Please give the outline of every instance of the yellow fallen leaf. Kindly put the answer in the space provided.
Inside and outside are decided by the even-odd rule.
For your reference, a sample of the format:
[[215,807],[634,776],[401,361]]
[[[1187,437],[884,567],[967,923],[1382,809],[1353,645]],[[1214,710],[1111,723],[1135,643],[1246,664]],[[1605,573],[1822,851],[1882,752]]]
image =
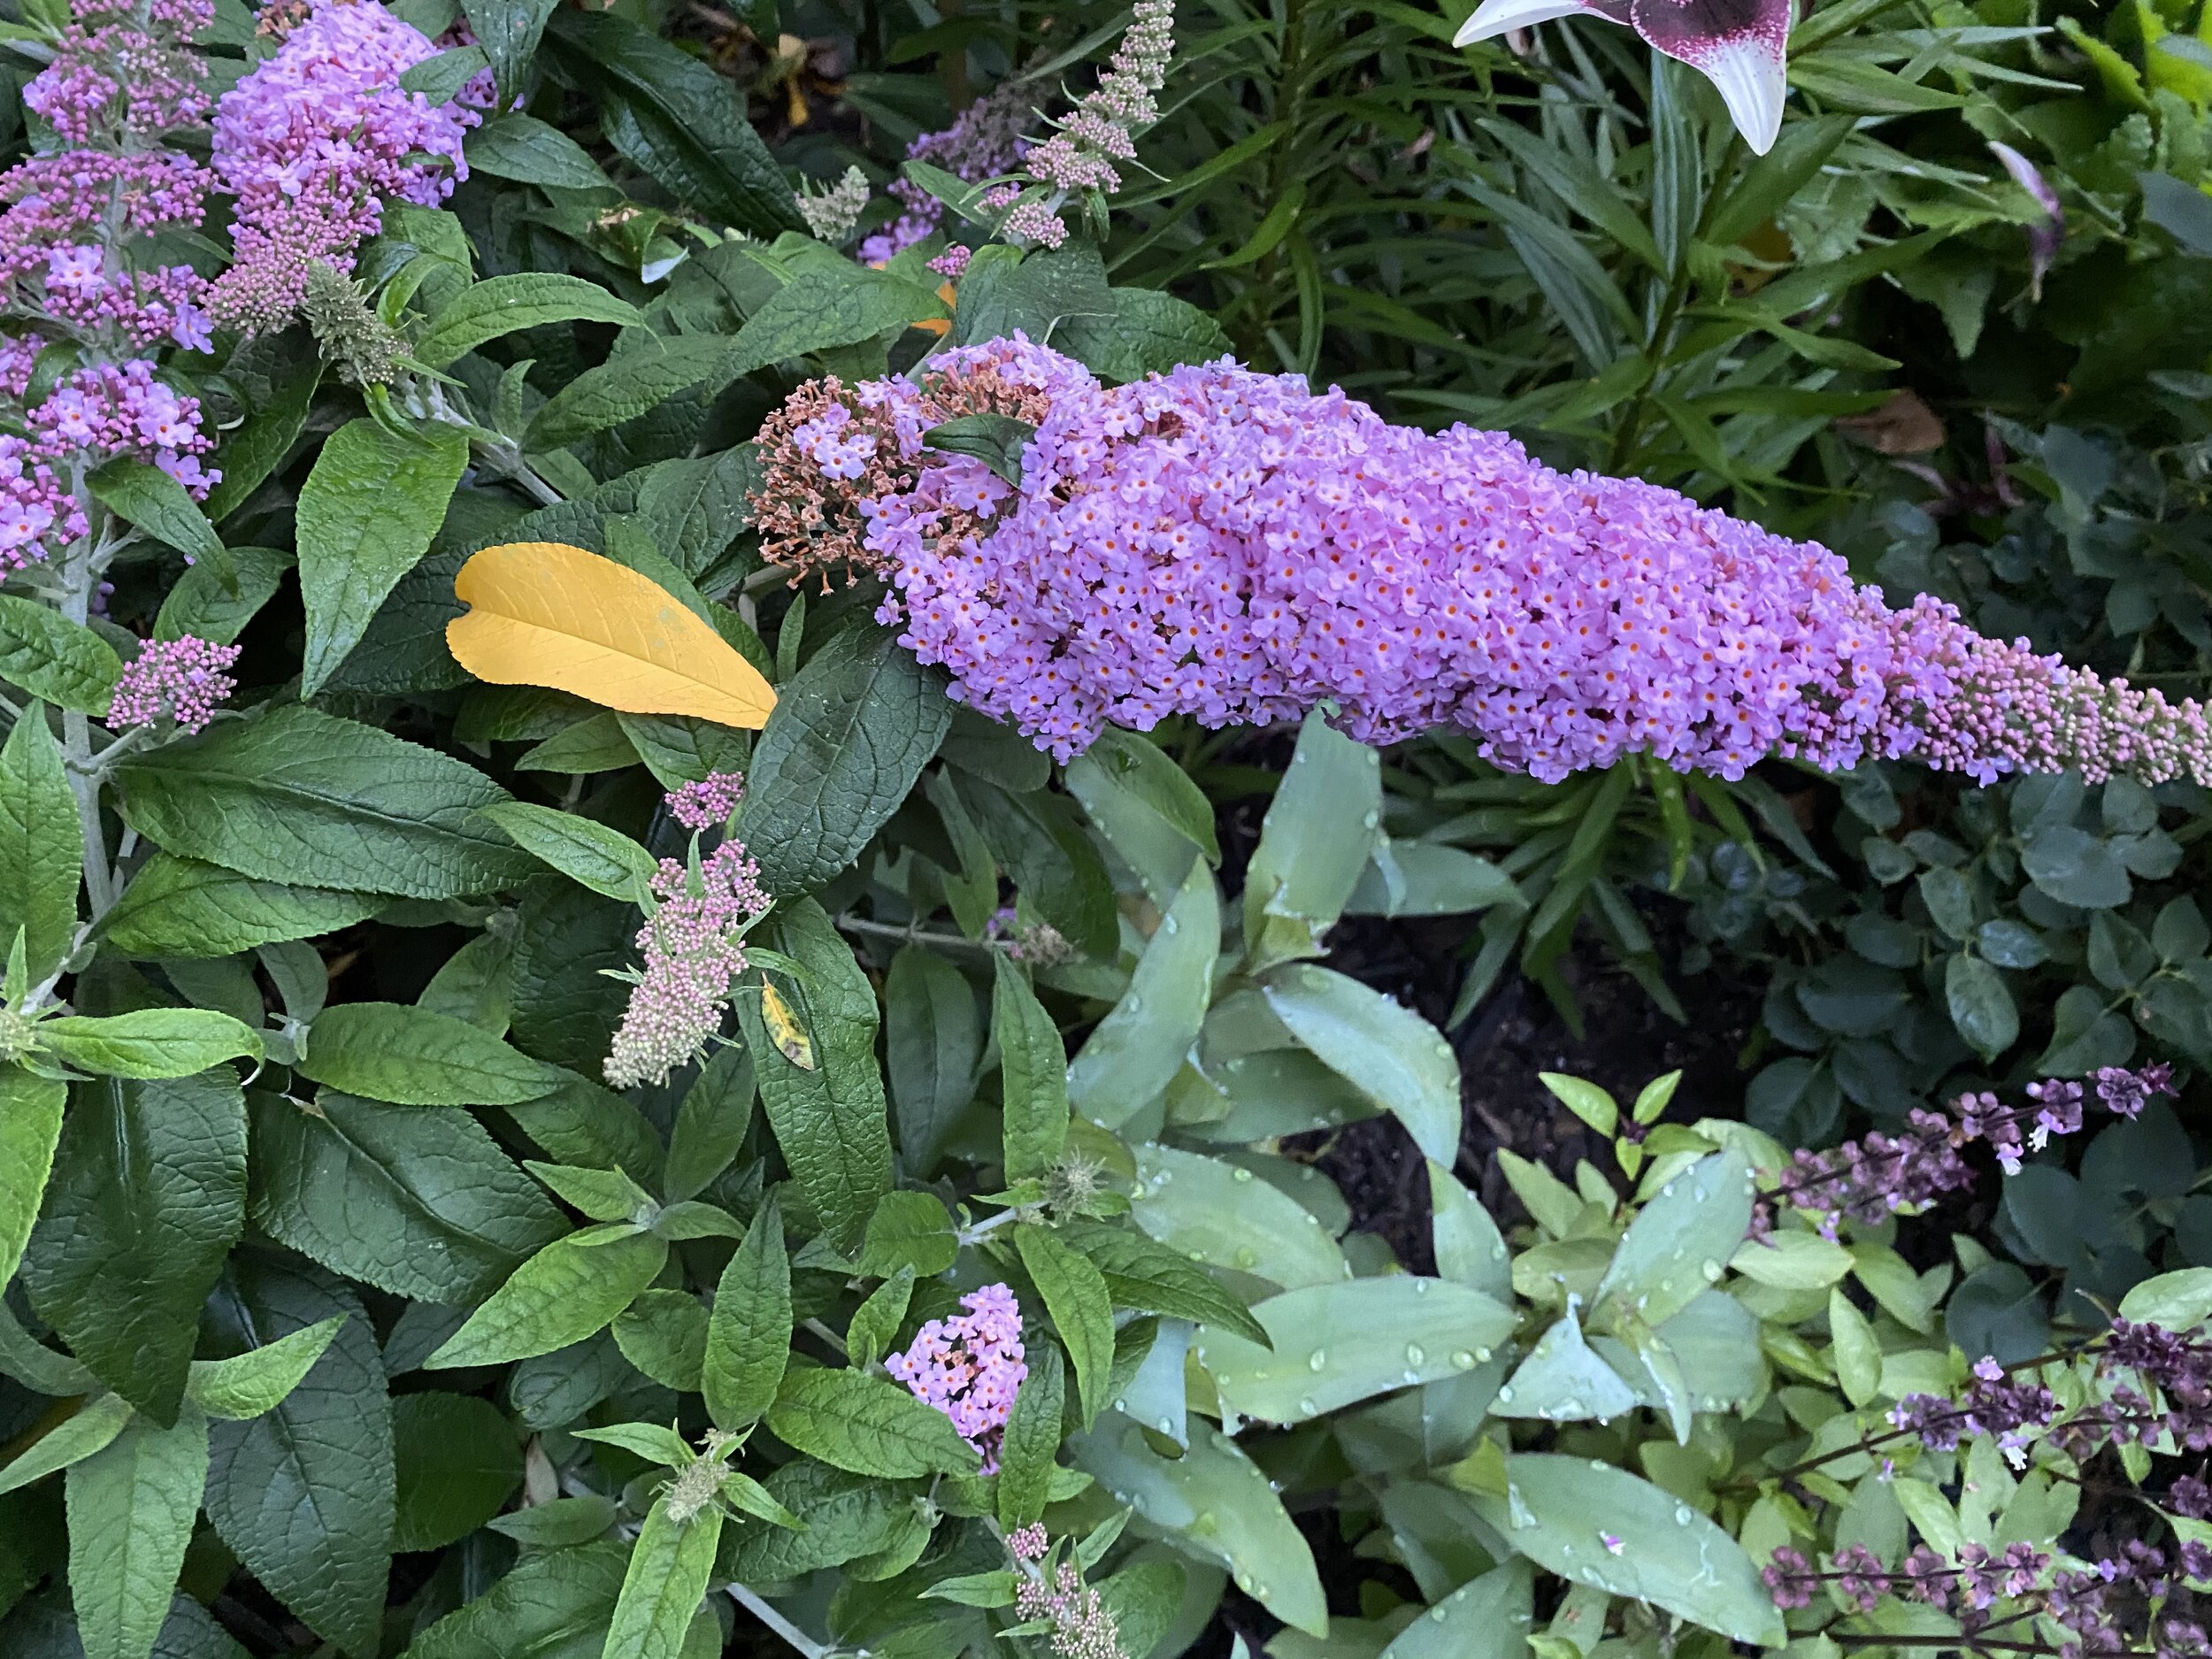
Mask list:
[[791,1006],[773,985],[764,980],[760,987],[763,1021],[767,1032],[780,1051],[795,1066],[810,1071],[817,1069],[810,1039]]
[[527,684],[557,688],[612,710],[641,714],[691,715],[734,727],[759,728],[776,703],[775,693],[762,675],[707,624],[660,586],[626,565],[565,543],[526,542],[488,548],[470,557],[456,578],[455,595],[472,610],[447,626],[447,645],[457,661],[480,680],[496,684]]

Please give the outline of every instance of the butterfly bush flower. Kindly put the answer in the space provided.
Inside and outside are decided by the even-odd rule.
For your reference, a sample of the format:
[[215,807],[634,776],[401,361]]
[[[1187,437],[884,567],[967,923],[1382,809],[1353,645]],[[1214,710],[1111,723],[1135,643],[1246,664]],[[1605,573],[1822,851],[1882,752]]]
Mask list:
[[[1018,727],[1063,760],[1087,748],[1109,722],[1142,731],[1179,712],[1211,727],[1288,720],[1328,700],[1355,738],[1381,743],[1445,726],[1475,733],[1493,762],[1550,781],[1640,752],[1734,780],[1770,752],[1842,772],[1869,758],[1913,757],[1984,781],[2020,770],[2212,780],[2212,733],[2201,708],[1978,635],[1949,604],[1924,595],[1895,611],[1825,548],[1788,540],[1639,480],[1553,471],[1502,434],[1395,427],[1337,389],[1316,395],[1300,376],[1257,374],[1225,359],[1109,389],[1073,360],[1019,338],[941,353],[914,381],[810,382],[764,428],[764,485],[753,497],[767,556],[803,572],[849,565],[880,574],[892,590],[880,614],[922,659],[951,671],[954,696]],[[926,449],[922,434],[941,420],[982,411],[1032,424],[1014,486],[974,457]]]
[[657,906],[635,940],[643,964],[604,1066],[605,1076],[615,1087],[664,1081],[671,1071],[699,1056],[720,1027],[733,982],[749,965],[741,936],[771,906],[759,883],[757,866],[735,840],[726,840],[700,863],[696,880],[686,863],[664,858],[649,883]]
[[884,1369],[918,1398],[947,1416],[962,1437],[983,1456],[981,1473],[996,1473],[1004,1429],[1015,1396],[1026,1377],[1021,1310],[1010,1287],[1003,1283],[987,1286],[961,1298],[967,1314],[926,1323],[906,1351],[887,1356]]
[[233,233],[235,263],[211,286],[210,308],[223,323],[250,331],[282,326],[304,298],[308,270],[318,260],[343,273],[351,271],[358,242],[380,230],[382,206],[388,198],[434,207],[469,174],[461,147],[465,131],[481,120],[476,111],[457,103],[437,106],[399,86],[400,74],[437,50],[428,37],[371,0],[327,0],[289,27],[278,51],[225,94],[216,109],[212,158],[221,188],[238,198]]
[[1098,84],[1058,126],[1054,135],[1030,150],[1023,160],[1023,171],[1044,193],[1019,203],[1001,224],[1002,234],[1010,239],[1057,249],[1064,241],[1068,228],[1058,214],[1069,197],[1087,193],[1114,195],[1123,180],[1118,165],[1134,161],[1136,135],[1160,119],[1156,96],[1164,85],[1173,47],[1174,0],[1137,0],[1132,22]]
[[1755,154],[1770,151],[1778,134],[1786,91],[1786,43],[1792,20],[1792,0],[1483,0],[1453,38],[1455,46],[1463,46],[1550,20],[1578,16],[1590,16],[1631,27],[1647,45],[1702,73],[1718,91],[1738,131]]
[[744,781],[741,774],[713,772],[705,780],[687,781],[664,797],[671,815],[686,829],[696,832],[723,826],[744,797]]
[[196,733],[210,723],[217,706],[235,693],[236,682],[228,673],[242,649],[186,635],[173,641],[149,641],[126,666],[117,684],[105,721],[112,727],[150,725],[167,714],[182,732]]
[[818,195],[803,189],[797,197],[797,206],[810,232],[819,240],[840,246],[849,240],[869,200],[872,190],[866,174],[856,165],[849,166],[838,181]]
[[[908,157],[939,168],[968,183],[979,183],[1008,173],[1019,162],[1025,147],[1024,131],[1033,118],[1029,94],[1019,81],[1007,81],[969,105],[949,128],[921,134],[908,149]],[[941,225],[944,204],[902,175],[888,187],[904,211],[888,225],[863,241],[858,255],[864,264],[881,265],[931,236]]]

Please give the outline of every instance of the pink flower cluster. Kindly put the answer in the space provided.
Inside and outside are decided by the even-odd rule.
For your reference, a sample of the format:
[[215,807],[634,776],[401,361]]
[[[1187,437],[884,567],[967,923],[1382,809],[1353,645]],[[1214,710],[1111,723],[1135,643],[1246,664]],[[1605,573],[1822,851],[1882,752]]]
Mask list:
[[23,100],[67,143],[85,146],[119,129],[134,136],[158,137],[170,129],[199,125],[205,117],[204,65],[185,48],[214,18],[213,0],[156,0],[142,12],[136,5],[73,0],[72,24],[62,32],[51,65],[24,88]]
[[437,107],[398,85],[400,74],[437,50],[428,38],[371,0],[326,0],[288,32],[280,49],[223,96],[217,108],[212,158],[222,188],[239,198],[234,227],[234,265],[210,287],[210,307],[222,321],[247,329],[279,327],[294,313],[304,294],[307,268],[317,260],[349,272],[357,243],[379,231],[386,198],[435,206],[468,174],[461,147],[465,133],[481,119],[473,110],[451,104]]
[[917,1397],[943,1413],[962,1436],[982,1455],[982,1473],[996,1473],[1003,1432],[1015,1396],[1026,1377],[1021,1310],[1009,1286],[1002,1283],[985,1286],[961,1298],[968,1314],[926,1323],[908,1348],[886,1358],[885,1369]]
[[211,720],[215,707],[234,693],[237,682],[227,672],[238,659],[240,646],[220,645],[188,634],[173,641],[149,641],[126,667],[116,686],[105,722],[113,728],[152,724],[166,713],[181,731],[195,733]]
[[665,803],[672,816],[686,829],[697,832],[726,824],[745,795],[742,774],[713,772],[703,780],[687,781],[664,795]]
[[1063,1560],[1048,1576],[1037,1566],[1048,1552],[1048,1534],[1041,1523],[1010,1532],[1005,1540],[1010,1553],[1024,1568],[1016,1586],[1016,1617],[1025,1624],[1041,1622],[1049,1626],[1052,1654],[1058,1659],[1126,1659],[1120,1643],[1117,1617],[1098,1590],[1086,1586],[1075,1563]]
[[[1025,145],[1022,134],[1033,118],[1031,96],[1021,83],[1009,81],[969,105],[949,129],[923,134],[909,146],[908,157],[947,171],[965,182],[978,183],[1010,172],[1019,161]],[[858,254],[863,263],[880,265],[936,232],[945,211],[942,203],[903,175],[893,180],[889,188],[904,210],[896,219],[863,242]]]
[[[88,531],[87,518],[62,479],[72,465],[95,466],[119,456],[151,463],[178,480],[196,498],[204,499],[221,475],[199,460],[215,443],[201,429],[200,403],[156,379],[152,363],[136,358],[121,364],[96,363],[68,373],[42,403],[26,412],[27,435],[0,434],[0,573],[38,561]],[[36,357],[36,348],[18,341],[0,350],[0,379],[13,391]]]
[[[1338,390],[1315,395],[1300,377],[1253,373],[1225,359],[1110,390],[1072,360],[1018,338],[941,353],[920,379],[803,388],[764,433],[768,488],[754,499],[766,551],[804,570],[846,559],[881,572],[894,589],[881,613],[922,659],[953,672],[953,695],[1018,726],[1063,759],[1085,749],[1109,722],[1141,731],[1178,712],[1211,726],[1284,721],[1328,701],[1353,736],[1379,743],[1442,726],[1475,733],[1494,763],[1552,780],[1639,752],[1734,779],[1770,751],[1846,771],[1865,757],[1912,756],[1988,780],[2008,772],[2078,767],[2085,775],[2212,779],[2212,733],[2202,710],[1978,636],[1948,605],[1927,597],[1894,611],[1823,547],[1792,541],[1644,482],[1546,468],[1503,434],[1395,427]],[[926,449],[929,426],[979,403],[1033,421],[1017,488],[975,458]]]
[[1008,237],[1057,249],[1068,233],[1057,210],[1066,196],[1091,190],[1111,195],[1122,187],[1118,164],[1135,159],[1135,135],[1160,119],[1155,96],[1163,86],[1173,48],[1174,0],[1137,0],[1132,23],[1095,88],[1082,100],[1054,135],[1028,152],[1023,165],[1029,177],[1050,194],[1017,205],[1000,227]]
[[770,899],[759,885],[757,866],[739,842],[726,839],[699,864],[696,880],[685,863],[664,858],[649,883],[658,904],[635,941],[644,962],[603,1070],[614,1087],[664,1082],[670,1071],[697,1056],[719,1029],[733,981],[748,965],[741,934],[769,909]]

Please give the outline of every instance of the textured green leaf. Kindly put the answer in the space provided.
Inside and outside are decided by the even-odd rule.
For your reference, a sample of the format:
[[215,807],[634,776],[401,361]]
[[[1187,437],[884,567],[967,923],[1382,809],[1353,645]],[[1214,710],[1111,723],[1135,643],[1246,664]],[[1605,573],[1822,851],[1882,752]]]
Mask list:
[[1286,964],[1269,974],[1263,987],[1269,1006],[1302,1044],[1354,1087],[1396,1116],[1427,1158],[1448,1167],[1457,1159],[1462,1124],[1459,1066],[1455,1055],[1441,1033],[1422,1018],[1386,995],[1333,971],[1306,964]]
[[234,1017],[211,1010],[154,1008],[104,1017],[65,1016],[46,1020],[38,1026],[38,1041],[47,1053],[73,1068],[104,1075],[143,1079],[181,1078],[204,1071],[233,1058],[261,1059],[262,1045],[258,1034]]
[[720,1512],[709,1508],[683,1521],[671,1518],[667,1499],[662,1498],[649,1513],[635,1542],[606,1640],[603,1659],[681,1659],[687,1634],[704,1595],[715,1560],[721,1526]]
[[757,996],[740,991],[735,999],[749,1050],[756,1056],[762,1105],[790,1168],[832,1241],[841,1246],[856,1241],[878,1201],[892,1187],[890,1148],[881,1075],[875,1056],[877,1009],[873,988],[826,913],[810,900],[779,910],[772,925],[773,944],[800,964],[805,977],[784,993],[814,1045],[815,1069],[796,1066],[769,1041],[762,1025]]
[[1003,1167],[1007,1182],[1043,1177],[1060,1156],[1069,1125],[1069,1082],[1067,1064],[1058,1028],[1035,995],[1021,970],[1002,955],[995,956],[993,1033],[1000,1053],[1002,1072]]
[[1213,316],[1169,294],[1144,288],[1116,288],[1110,289],[1110,316],[1073,315],[1054,336],[1055,347],[1077,358],[1108,381],[1125,382],[1167,372],[1180,365],[1206,363],[1233,352],[1233,344]]
[[465,288],[434,317],[414,354],[423,362],[438,369],[494,339],[520,330],[564,322],[589,321],[629,327],[641,320],[634,308],[596,284],[578,277],[554,273],[534,272],[493,277]]
[[1215,1378],[1223,1403],[1245,1416],[1277,1423],[1298,1423],[1381,1393],[1471,1371],[1511,1337],[1517,1317],[1510,1306],[1449,1279],[1397,1275],[1300,1288],[1257,1303],[1250,1311],[1269,1334],[1271,1349],[1225,1331],[1201,1327],[1193,1340],[1199,1360]]
[[231,1420],[247,1420],[265,1414],[282,1401],[322,1356],[343,1322],[344,1315],[335,1315],[236,1356],[217,1360],[196,1360],[192,1363],[188,1386],[188,1398],[209,1416]]
[[[524,89],[524,77],[557,0],[462,0],[462,12],[494,71],[495,87],[503,104],[518,97]],[[472,165],[475,160],[475,146],[472,142],[466,151]],[[602,180],[585,180],[582,188]],[[560,180],[534,181],[559,183]]]
[[[214,459],[222,475],[204,503],[206,517],[219,525],[234,510],[243,504],[286,459],[302,432],[324,368],[319,354],[311,352],[277,383],[269,400],[250,412],[242,426],[227,434]],[[239,575],[245,576],[242,560]]]
[[893,958],[885,986],[886,1053],[902,1169],[911,1177],[926,1178],[933,1167],[938,1149],[956,1119],[972,1101],[974,1071],[982,1048],[974,993],[959,970],[922,946],[907,946]]
[[1132,1213],[1144,1233],[1193,1260],[1264,1278],[1286,1289],[1333,1283],[1352,1276],[1341,1251],[1314,1214],[1279,1189],[1253,1177],[1249,1171],[1208,1156],[1150,1145],[1139,1150],[1139,1185]]
[[933,290],[887,273],[856,270],[831,272],[809,269],[800,271],[749,319],[737,336],[727,372],[741,374],[814,352],[861,343],[918,321],[945,318],[945,309]]
[[741,347],[692,335],[620,352],[571,380],[534,414],[522,441],[526,449],[534,453],[555,450],[645,414],[677,395],[709,380],[709,395],[729,379]]
[[1109,1395],[1115,1339],[1110,1294],[1102,1274],[1094,1263],[1045,1228],[1022,1225],[1015,1230],[1015,1242],[1023,1264],[1040,1292],[1075,1371],[1083,1421],[1087,1426],[1095,1421]]
[[326,440],[300,494],[296,511],[299,575],[307,632],[301,688],[303,695],[314,695],[362,638],[373,615],[400,580],[421,559],[436,534],[469,456],[468,438],[456,427],[429,425],[411,440],[365,416],[349,422]]
[[1732,1148],[1704,1159],[1667,1182],[1629,1225],[1594,1297],[1594,1319],[1602,1322],[1630,1314],[1647,1325],[1657,1325],[1686,1307],[1714,1281],[1748,1232],[1754,1195],[1749,1167],[1740,1151]]
[[[428,1626],[405,1649],[401,1659],[601,1659],[609,1624],[628,1565],[630,1546],[610,1540],[526,1555],[485,1592]],[[521,1513],[543,1515],[549,1506]]]
[[1108,1128],[1118,1128],[1157,1098],[1182,1067],[1199,1035],[1210,1000],[1212,976],[1221,939],[1219,901],[1212,872],[1203,859],[1194,859],[1138,963],[1125,995],[1087,1037],[1068,1069],[1069,1101],[1084,1117]]
[[507,798],[504,791],[462,762],[359,724],[293,704],[215,726],[201,737],[130,758],[119,765],[124,818],[140,833],[173,853],[211,863],[265,880],[433,899],[486,891],[525,879],[534,867],[497,829],[476,818],[480,809]]
[[0,1470],[0,1494],[11,1493],[96,1454],[112,1441],[134,1417],[131,1406],[118,1394],[105,1394],[97,1395]]
[[497,1037],[465,1021],[404,1004],[370,1002],[341,1003],[319,1015],[308,1032],[296,1069],[304,1077],[349,1094],[403,1105],[509,1105],[540,1098],[564,1085],[560,1071],[526,1056]]
[[105,713],[123,664],[111,645],[90,627],[71,621],[46,605],[17,595],[0,594],[0,678],[56,706],[96,715]]
[[[558,128],[517,111],[496,116],[466,136],[464,152],[472,172],[514,181],[568,189],[607,188],[610,183],[603,171],[582,147]],[[492,0],[494,9],[508,12],[551,9],[545,0],[525,0],[522,5]]]
[[956,1233],[942,1202],[931,1192],[897,1191],[883,1196],[868,1223],[859,1264],[862,1273],[885,1278],[904,1267],[925,1278],[933,1278],[949,1270],[956,1259],[959,1245]]
[[1033,1342],[1027,1346],[1028,1374],[1015,1397],[1002,1440],[996,1493],[996,1514],[1002,1528],[1009,1532],[1041,1520],[1048,1503],[1063,1432],[1065,1402],[1065,1375],[1059,1348],[1050,1343]]
[[770,1524],[744,1525],[725,1559],[725,1569],[735,1581],[750,1583],[794,1578],[821,1567],[833,1566],[883,1550],[907,1532],[912,1522],[914,1487],[856,1474],[808,1459],[797,1459],[775,1471],[763,1484],[771,1498],[807,1522],[803,1532]]
[[160,1425],[174,1422],[197,1334],[201,1309],[244,1224],[247,1118],[236,1079],[224,1071],[142,1083],[110,1079],[78,1085],[66,1114],[46,1205],[24,1257],[23,1276],[35,1310],[102,1380]]
[[403,1297],[464,1307],[490,1295],[531,1255],[562,1235],[565,1225],[555,1207],[470,1114],[457,1109],[391,1107],[325,1089],[310,1110],[274,1094],[252,1094],[251,1208],[255,1224],[269,1235],[332,1270]]
[[856,627],[832,639],[780,691],[779,701],[759,737],[741,821],[741,833],[761,868],[771,893],[784,897],[818,887],[846,869],[909,794],[949,726],[952,707],[937,672],[923,668],[887,632]]
[[1533,1582],[1525,1563],[1510,1562],[1465,1584],[1405,1627],[1383,1652],[1379,1659],[1520,1659],[1527,1653]]
[[767,1414],[768,1425],[779,1438],[797,1450],[851,1472],[892,1479],[973,1472],[979,1459],[944,1415],[890,1379],[845,1370],[807,1368],[787,1372]]
[[1523,1453],[1505,1457],[1506,1497],[1476,1494],[1474,1502],[1509,1545],[1547,1570],[1670,1611],[1734,1640],[1777,1647],[1786,1640],[1782,1617],[1751,1562],[1733,1538],[1676,1496],[1620,1469],[1578,1456]]
[[373,915],[384,902],[373,895],[261,880],[213,865],[159,852],[139,870],[102,925],[104,941],[127,956],[162,959],[201,959],[229,956],[265,944],[313,937],[336,931]]
[[12,1280],[39,1210],[52,1167],[62,1125],[67,1085],[10,1065],[0,1065],[0,1292]]
[[481,1398],[433,1391],[406,1394],[392,1402],[396,1477],[393,1549],[402,1552],[437,1549],[463,1539],[496,1515],[522,1481],[524,1460],[513,1429],[497,1408]]
[[1058,1229],[1061,1236],[1100,1266],[1115,1306],[1217,1326],[1259,1343],[1266,1341],[1266,1333],[1240,1302],[1213,1278],[1174,1249],[1122,1226],[1085,1222],[1065,1222]]
[[657,861],[641,845],[618,830],[579,815],[518,801],[488,806],[482,813],[526,850],[585,887],[611,898],[641,902],[649,895],[646,884],[657,868]]
[[703,1379],[703,1357],[708,1338],[709,1314],[695,1294],[687,1291],[647,1289],[614,1320],[611,1331],[620,1353],[643,1375],[679,1393],[700,1393]]
[[663,1187],[671,1201],[679,1202],[695,1197],[735,1161],[751,1124],[757,1091],[755,1067],[749,1049],[733,1043],[715,1053],[684,1094],[671,1134]]
[[113,512],[191,558],[227,568],[227,554],[206,515],[178,480],[151,464],[118,457],[92,473],[88,480],[96,497]]
[[162,1429],[136,1417],[101,1451],[71,1466],[66,1478],[70,1594],[86,1659],[149,1659],[169,1615],[177,1579],[199,1510],[209,1468],[209,1432],[206,1418],[188,1406],[172,1428]]
[[520,1267],[426,1363],[428,1369],[504,1363],[565,1348],[605,1328],[657,1274],[666,1258],[667,1242],[620,1223],[567,1235],[541,1248]]
[[1960,1035],[1987,1061],[2008,1050],[2019,1037],[2020,1021],[2016,1003],[1999,971],[1979,957],[1958,951],[1950,957],[1945,974],[1946,1002],[1952,1022]]
[[1196,1553],[1217,1560],[1231,1570],[1239,1586],[1277,1617],[1317,1639],[1329,1628],[1325,1601],[1309,1546],[1286,1511],[1268,1477],[1228,1438],[1209,1425],[1194,1422],[1190,1446],[1179,1459],[1163,1459],[1148,1447],[1137,1425],[1118,1412],[1108,1412],[1094,1430],[1072,1438],[1069,1445],[1077,1467],[1090,1472],[1112,1497]]
[[211,1461],[205,1508],[219,1535],[252,1574],[314,1632],[357,1659],[373,1659],[380,1650],[394,1510],[395,1462],[386,1382],[373,1326],[349,1290],[322,1276],[277,1262],[241,1260],[215,1302],[216,1319],[234,1348],[261,1347],[342,1314],[346,1321],[307,1376],[271,1412],[250,1421],[211,1425]]
[[17,928],[24,929],[27,965],[34,978],[42,979],[59,966],[68,954],[75,935],[83,841],[78,811],[61,756],[41,708],[34,703],[17,718],[0,753],[0,954],[11,947]]

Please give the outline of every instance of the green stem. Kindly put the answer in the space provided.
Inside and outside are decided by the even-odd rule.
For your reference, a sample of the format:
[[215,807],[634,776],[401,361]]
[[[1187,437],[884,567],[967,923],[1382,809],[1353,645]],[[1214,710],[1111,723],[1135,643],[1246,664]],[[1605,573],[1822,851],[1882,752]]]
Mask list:
[[806,1659],[826,1659],[831,1651],[826,1645],[816,1641],[749,1588],[741,1584],[732,1583],[726,1587],[729,1595]]

